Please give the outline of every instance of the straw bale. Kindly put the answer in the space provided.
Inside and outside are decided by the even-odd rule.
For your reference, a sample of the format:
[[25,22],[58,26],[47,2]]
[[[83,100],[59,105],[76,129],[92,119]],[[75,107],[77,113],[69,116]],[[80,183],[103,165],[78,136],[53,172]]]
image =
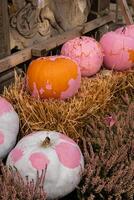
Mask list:
[[18,113],[20,117],[21,128],[20,131],[20,137],[21,137],[30,133],[33,131],[42,130],[53,130],[60,131],[66,134],[76,140],[83,136],[83,131],[86,126],[90,121],[91,116],[96,116],[109,111],[107,110],[112,109],[112,104],[116,104],[121,103],[119,96],[126,93],[126,92],[133,96],[134,86],[134,72],[133,70],[125,72],[114,72],[107,70],[103,70],[94,77],[90,78],[83,78],[82,80],[81,87],[78,92],[75,96],[65,101],[61,100],[49,99],[42,100],[33,98],[27,92],[24,85],[24,79],[22,76],[18,76],[15,72],[15,83],[4,89],[3,96],[11,102]]

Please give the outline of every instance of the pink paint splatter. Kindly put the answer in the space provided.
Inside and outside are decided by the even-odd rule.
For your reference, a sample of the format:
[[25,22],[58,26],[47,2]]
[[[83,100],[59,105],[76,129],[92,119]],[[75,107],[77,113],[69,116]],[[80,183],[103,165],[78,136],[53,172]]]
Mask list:
[[72,139],[65,135],[64,134],[60,134],[60,139],[62,139],[69,142],[69,143],[76,144]]
[[13,162],[15,163],[21,159],[23,155],[23,151],[21,149],[17,148],[16,148],[12,150],[11,153],[11,157]]
[[76,94],[77,93],[80,86],[81,81],[81,77],[80,68],[78,68],[78,75],[76,79],[74,80],[75,79],[70,79],[68,83],[68,89],[66,91],[62,92],[60,97],[61,99],[65,99],[70,97]]
[[39,97],[39,93],[35,82],[33,84],[33,89],[32,96],[35,97]]
[[48,90],[52,90],[52,85],[48,83],[46,85],[46,89]]
[[51,56],[50,55],[49,60],[54,61],[59,57],[57,56]]
[[47,156],[42,153],[38,152],[35,152],[37,153],[33,153],[30,157],[29,160],[30,160],[33,167],[38,170],[42,170],[46,168],[49,163],[49,158],[48,160]]
[[61,55],[59,56],[49,56],[49,60],[54,61],[59,58],[70,59],[70,60],[72,59],[67,56]]
[[4,114],[5,113],[13,111],[13,108],[11,104],[5,99],[1,97],[0,98],[0,115]]
[[39,91],[41,95],[44,93],[44,89],[42,88],[41,87]]
[[79,166],[80,164],[81,157],[79,149],[75,146],[72,145],[68,143],[64,143],[62,142],[56,146],[55,149],[59,159],[62,164],[66,167],[73,169]]
[[0,131],[0,144],[3,144],[4,142],[4,133],[3,135],[2,131]]
[[[61,58],[66,59],[70,59],[72,62],[72,59],[68,56],[63,55],[60,55],[56,56],[49,56],[45,57],[37,58],[37,60],[48,60],[49,58],[50,61],[54,61]],[[77,65],[77,63],[74,59],[73,62],[75,62]]]

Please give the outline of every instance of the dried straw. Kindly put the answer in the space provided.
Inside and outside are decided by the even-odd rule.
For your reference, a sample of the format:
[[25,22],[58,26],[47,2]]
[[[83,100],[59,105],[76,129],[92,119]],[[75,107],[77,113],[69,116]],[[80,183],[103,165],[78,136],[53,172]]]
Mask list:
[[36,99],[30,96],[26,91],[23,84],[23,78],[15,73],[15,83],[9,86],[9,88],[5,88],[3,95],[5,97],[13,104],[20,117],[21,126],[20,137],[28,134],[32,131],[43,130],[54,130],[63,132],[69,136],[76,140],[81,137],[83,132],[83,128],[89,123],[91,115],[97,115],[106,111],[111,108],[111,102],[116,104],[118,101],[118,96],[125,92],[129,90],[131,93],[134,88],[134,81],[133,70],[124,73],[118,72],[118,73],[106,70],[102,70],[96,77],[90,78],[83,78],[79,92],[72,98],[68,100],[64,101],[51,99],[52,100],[44,100]]

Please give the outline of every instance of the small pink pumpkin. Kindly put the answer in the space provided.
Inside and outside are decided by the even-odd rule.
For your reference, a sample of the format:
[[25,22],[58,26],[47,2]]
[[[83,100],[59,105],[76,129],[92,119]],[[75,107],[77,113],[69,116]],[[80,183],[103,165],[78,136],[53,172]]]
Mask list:
[[90,37],[82,36],[80,37],[78,37],[72,40],[70,40],[63,45],[61,50],[61,54],[69,57],[77,62],[80,68],[82,76],[91,76],[97,73],[100,69],[103,62],[103,52],[101,47],[99,43],[94,39]]
[[117,33],[112,31],[105,34],[104,34],[100,40],[100,44],[101,44],[104,51],[104,65],[109,69],[113,69],[119,71],[121,71],[129,69],[134,66],[134,39],[123,34]]
[[60,133],[53,131],[39,131],[25,137],[20,140],[16,146],[10,153],[7,160],[7,165],[13,167],[17,168],[20,173],[24,179],[27,175],[31,181],[32,178],[36,183],[37,174],[37,170],[41,175],[42,170],[46,170],[44,185],[44,189],[47,195],[47,199],[58,199],[66,195],[74,190],[80,182],[84,168],[84,162],[82,154],[78,146],[73,140],[66,136]]
[[14,146],[16,141],[19,129],[19,119],[18,115],[15,111],[10,103],[4,98],[0,97],[0,159],[2,159],[6,157],[6,156],[9,152]]
[[126,25],[128,26],[124,26],[117,29],[114,31],[117,33],[123,34],[123,35],[134,38],[134,25]]

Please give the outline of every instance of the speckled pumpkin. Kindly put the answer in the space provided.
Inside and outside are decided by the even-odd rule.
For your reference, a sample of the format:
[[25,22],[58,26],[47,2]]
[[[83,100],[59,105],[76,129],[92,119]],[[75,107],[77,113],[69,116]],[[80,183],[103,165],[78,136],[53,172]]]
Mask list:
[[81,76],[80,70],[77,64],[72,60],[71,59],[64,56],[51,56],[49,57],[42,57],[32,61],[28,68],[27,73],[26,79],[27,81],[27,88],[34,97],[47,98],[67,99],[68,98],[73,96],[78,90],[80,86]]
[[20,173],[25,181],[25,177],[28,176],[30,180],[34,180],[36,183],[37,174],[37,170],[41,175],[42,170],[46,170],[45,177],[44,185],[44,189],[47,194],[47,199],[58,199],[66,195],[74,190],[80,182],[84,168],[84,162],[82,154],[79,147],[73,140],[61,133],[53,131],[39,131],[24,137],[20,140],[16,146],[10,153],[7,159],[7,165],[13,167],[17,168]]
[[14,146],[16,141],[19,129],[19,119],[18,115],[15,111],[10,103],[4,98],[0,97],[0,159],[6,158],[5,157]]
[[91,76],[95,74],[100,70],[103,60],[103,51],[99,43],[94,39],[90,37],[82,36],[80,37],[78,37],[72,40],[70,40],[63,45],[61,50],[61,54],[69,57],[77,62],[80,68],[82,76]]
[[102,45],[104,52],[104,62],[105,66],[109,69],[113,69],[119,71],[121,71],[129,69],[134,66],[134,38],[126,36],[123,34],[118,33],[111,31],[113,32],[109,32],[103,35],[100,41],[101,46]]

